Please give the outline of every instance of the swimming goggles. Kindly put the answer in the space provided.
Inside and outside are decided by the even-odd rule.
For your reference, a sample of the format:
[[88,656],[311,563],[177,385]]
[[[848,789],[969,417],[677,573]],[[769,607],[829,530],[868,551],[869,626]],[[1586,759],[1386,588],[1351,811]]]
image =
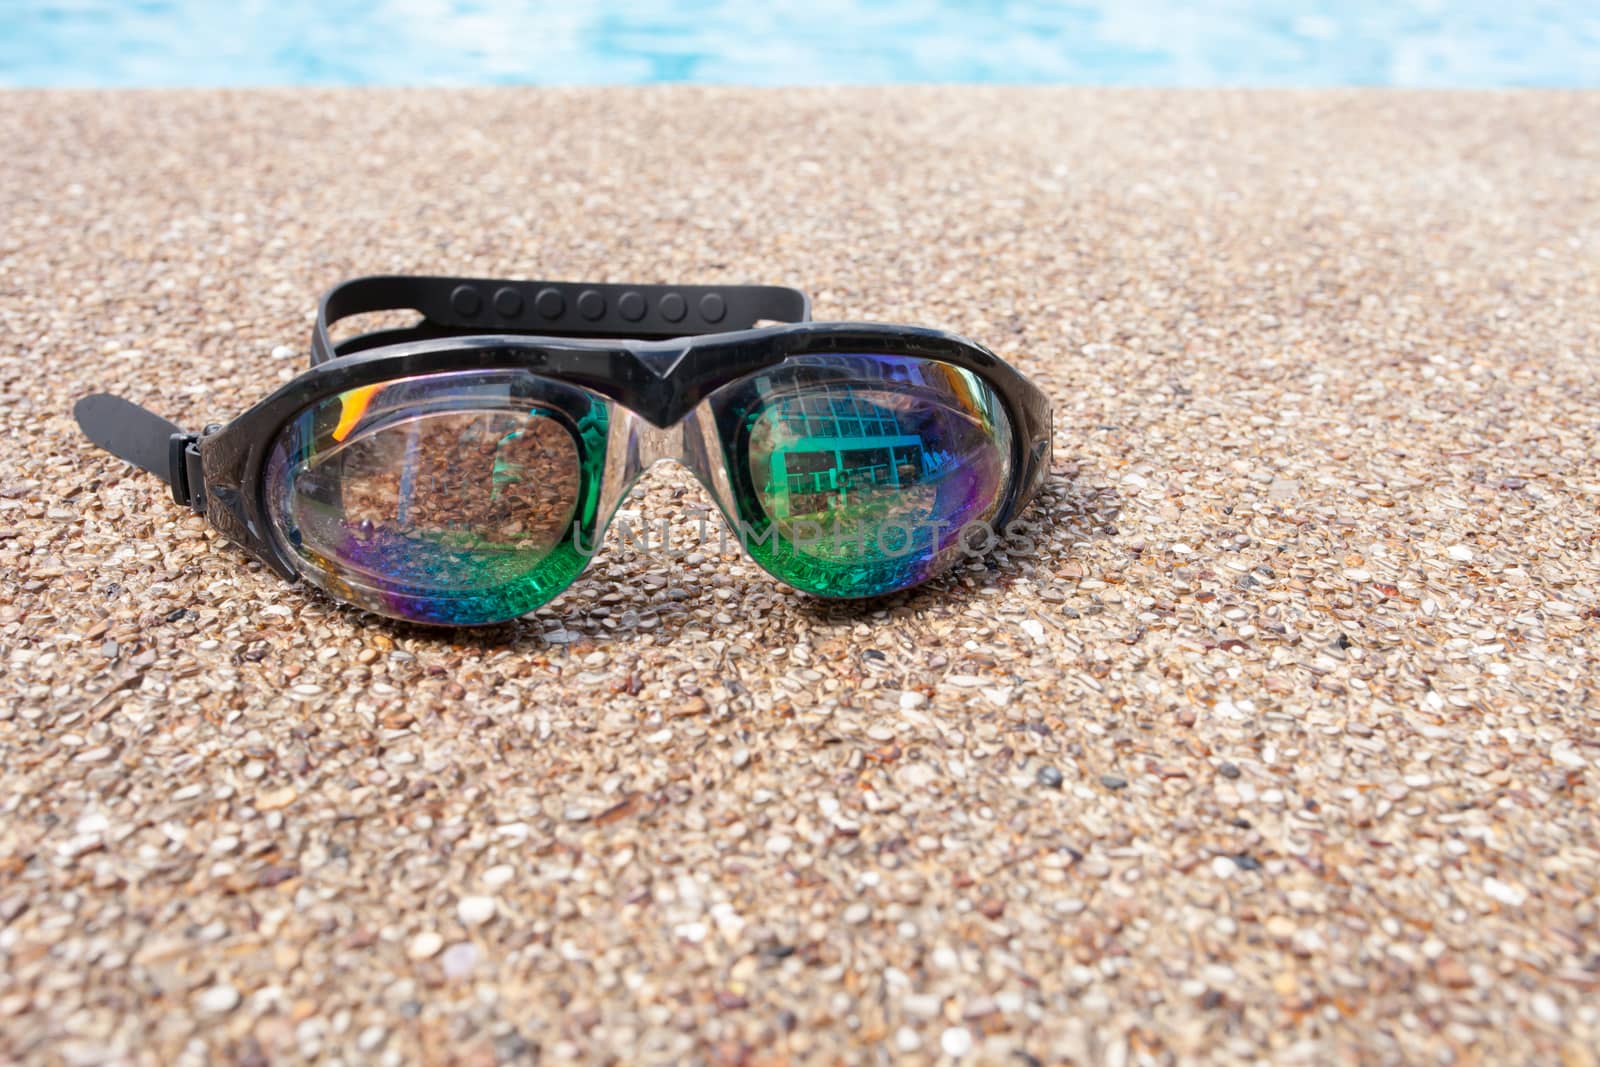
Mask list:
[[[582,572],[627,491],[646,469],[668,458],[686,465],[707,488],[747,553],[781,582],[824,597],[869,597],[915,586],[994,546],[1037,491],[1049,468],[1050,409],[1043,393],[987,349],[944,332],[897,325],[811,322],[808,297],[793,289],[762,286],[658,286],[391,276],[348,280],[322,297],[312,338],[311,367],[231,422],[193,434],[124,399],[100,393],[79,400],[74,414],[89,439],[127,462],[168,479],[175,499],[286,579],[307,581],[340,601],[396,619],[446,625],[486,624],[518,617],[554,598]],[[399,310],[421,313],[415,323],[333,341],[329,327],[347,316]]]

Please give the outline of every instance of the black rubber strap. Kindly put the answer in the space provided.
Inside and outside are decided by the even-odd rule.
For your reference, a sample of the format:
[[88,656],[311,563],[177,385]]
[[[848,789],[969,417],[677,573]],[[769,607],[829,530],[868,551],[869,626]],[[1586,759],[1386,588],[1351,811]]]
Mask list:
[[[796,289],[772,286],[663,286],[402,276],[375,276],[349,280],[328,291],[321,300],[312,340],[312,364],[381,345],[443,337],[501,333],[572,337],[655,339],[749,329],[761,321],[802,322],[810,318],[809,298]],[[328,328],[339,319],[358,314],[407,309],[422,313],[424,320],[414,326],[363,334],[334,344]]]
[[84,434],[93,442],[124,461],[167,480],[178,503],[192,506],[198,511],[204,511],[204,495],[200,480],[200,466],[196,435],[184,432],[180,427],[140,406],[117,396],[101,393],[82,398],[74,405],[74,416]]

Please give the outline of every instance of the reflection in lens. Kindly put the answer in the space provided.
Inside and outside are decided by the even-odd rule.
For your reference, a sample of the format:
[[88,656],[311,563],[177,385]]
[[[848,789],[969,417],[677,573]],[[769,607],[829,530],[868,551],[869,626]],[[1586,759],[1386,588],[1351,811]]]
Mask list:
[[944,570],[960,556],[963,528],[982,527],[997,511],[1010,473],[1010,429],[1001,403],[987,384],[970,372],[943,363],[906,357],[831,356],[802,358],[734,386],[735,394],[718,401],[741,405],[748,433],[745,454],[757,514],[744,517],[746,548],[775,575],[807,591],[833,596],[869,596],[910,586]]
[[571,437],[559,423],[544,415],[476,412],[440,414],[401,420],[323,456],[297,479],[288,514],[302,540],[331,550],[354,573],[404,583],[459,589],[469,567],[472,581],[492,584],[519,574],[531,554],[542,557],[561,540],[575,507],[578,477],[577,454]]
[[285,429],[269,463],[268,500],[275,531],[308,578],[351,603],[406,619],[461,624],[508,618],[529,610],[563,588],[583,565],[570,539],[586,490],[586,451],[603,445],[605,408],[577,390],[505,372],[437,375],[351,390],[307,410]]

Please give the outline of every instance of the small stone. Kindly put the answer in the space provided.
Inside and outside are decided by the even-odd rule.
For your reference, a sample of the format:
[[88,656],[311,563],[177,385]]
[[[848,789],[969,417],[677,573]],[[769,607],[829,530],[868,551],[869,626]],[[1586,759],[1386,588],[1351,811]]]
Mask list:
[[994,707],[1003,709],[1009,706],[1013,698],[1014,692],[1013,687],[1003,686],[999,687],[983,687],[982,692],[985,697]]
[[91,834],[89,835],[75,835],[57,846],[57,853],[62,857],[70,860],[86,854],[97,851],[105,846],[100,835]]
[[863,923],[871,916],[871,908],[866,903],[857,902],[847,907],[842,916],[845,923],[853,925]]
[[1470,547],[1463,544],[1451,545],[1447,550],[1447,555],[1452,559],[1457,561],[1466,562],[1471,561],[1474,557],[1473,551]]
[[962,1012],[962,1019],[968,1021],[977,1021],[996,1014],[999,1010],[997,1002],[993,997],[979,996],[967,1001]]
[[895,1046],[898,1051],[905,1053],[915,1052],[922,1047],[922,1040],[915,1030],[907,1026],[902,1026],[895,1033]]
[[1046,788],[1059,789],[1063,787],[1064,777],[1060,770],[1052,766],[1044,766],[1037,771],[1036,778],[1038,784]]
[[279,864],[265,866],[257,873],[254,879],[254,885],[259,888],[269,888],[302,875],[299,866]]
[[1467,968],[1455,956],[1445,956],[1438,961],[1435,970],[1435,976],[1438,982],[1448,987],[1455,988],[1464,988],[1472,985],[1473,980]]
[[1529,1004],[1534,1014],[1540,1021],[1552,1026],[1560,1026],[1563,1021],[1563,1012],[1556,1000],[1547,993],[1540,992],[1534,994],[1530,999]]
[[1231,858],[1224,856],[1217,856],[1210,862],[1210,868],[1215,876],[1226,879],[1232,877],[1237,869]]
[[1100,777],[1100,783],[1108,789],[1115,790],[1119,790],[1125,788],[1128,784],[1126,779],[1120,776],[1111,774],[1107,774]]
[[197,1009],[206,1014],[219,1015],[233,1010],[241,1003],[241,996],[238,990],[230,984],[220,983],[209,987],[200,992],[195,1001]]
[[1218,771],[1224,778],[1233,779],[1239,778],[1241,773],[1239,768],[1234,764],[1230,762],[1224,762],[1219,766]]
[[703,715],[710,711],[710,707],[708,703],[703,697],[695,696],[682,703],[671,713],[672,717],[689,717]]
[[1296,931],[1291,940],[1291,949],[1298,955],[1308,958],[1318,955],[1326,948],[1326,941],[1315,928],[1305,928]]
[[511,882],[515,876],[515,869],[510,864],[500,864],[487,869],[482,876],[482,881],[485,887],[495,891],[502,888]]
[[493,1047],[496,1060],[501,1063],[521,1063],[537,1058],[539,1049],[518,1031],[513,1029],[494,1038]]
[[424,931],[413,938],[408,946],[407,953],[410,958],[418,961],[430,959],[439,953],[443,947],[444,941],[441,935],[433,931]]
[[491,920],[497,912],[497,903],[494,897],[482,895],[470,895],[461,898],[458,903],[457,912],[462,923],[470,927],[484,924]]
[[387,1029],[379,1024],[373,1024],[363,1029],[358,1035],[356,1043],[358,1050],[369,1053],[381,1047],[388,1035]]
[[1493,877],[1486,877],[1482,884],[1485,893],[1495,900],[1510,907],[1521,907],[1526,901],[1527,891],[1519,886],[1505,882]]
[[445,949],[440,959],[440,965],[447,978],[456,979],[466,977],[476,968],[480,954],[476,945],[470,942],[458,942]]
[[88,835],[102,833],[110,827],[109,819],[102,813],[92,812],[84,815],[78,819],[75,825],[75,829],[78,834]]
[[899,696],[899,707],[903,710],[914,710],[925,706],[928,698],[923,693],[911,690],[903,690]]
[[257,795],[254,804],[257,810],[265,812],[279,810],[293,803],[297,798],[296,790],[291,786],[285,786],[280,788],[266,791]]
[[793,846],[793,839],[786,834],[776,834],[766,840],[766,851],[774,855],[780,856],[789,852]]
[[1098,879],[1109,877],[1113,869],[1109,861],[1103,855],[1095,854],[1087,857],[1081,864],[1081,870],[1087,876]]
[[1550,757],[1557,764],[1574,769],[1587,769],[1588,762],[1581,753],[1576,750],[1570,742],[1564,740],[1553,745],[1550,751]]
[[940,1047],[946,1055],[956,1058],[964,1057],[972,1051],[973,1041],[970,1031],[964,1027],[949,1027],[942,1032],[940,1040]]

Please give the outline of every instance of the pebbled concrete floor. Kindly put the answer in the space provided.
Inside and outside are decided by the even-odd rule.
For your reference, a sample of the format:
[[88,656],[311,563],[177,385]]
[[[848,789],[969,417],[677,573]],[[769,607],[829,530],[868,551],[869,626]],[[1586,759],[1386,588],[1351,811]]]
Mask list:
[[[0,1060],[30,1063],[403,1062],[1595,1064],[1600,1040],[1600,701],[1594,681],[1600,613],[1600,140],[1600,94],[1134,92],[968,89],[0,93],[0,864]],[[1055,474],[1036,544],[867,610],[810,603],[716,546],[672,560],[613,543],[567,595],[517,625],[451,637],[350,613],[248,565],[147,477],[90,448],[68,416],[76,396],[111,388],[191,426],[230,416],[302,367],[315,297],[341,276],[389,271],[633,281],[779,282],[809,288],[819,317],[931,323],[983,341],[1036,377],[1056,404]],[[687,529],[708,498],[683,474],[657,470],[627,507]]]

